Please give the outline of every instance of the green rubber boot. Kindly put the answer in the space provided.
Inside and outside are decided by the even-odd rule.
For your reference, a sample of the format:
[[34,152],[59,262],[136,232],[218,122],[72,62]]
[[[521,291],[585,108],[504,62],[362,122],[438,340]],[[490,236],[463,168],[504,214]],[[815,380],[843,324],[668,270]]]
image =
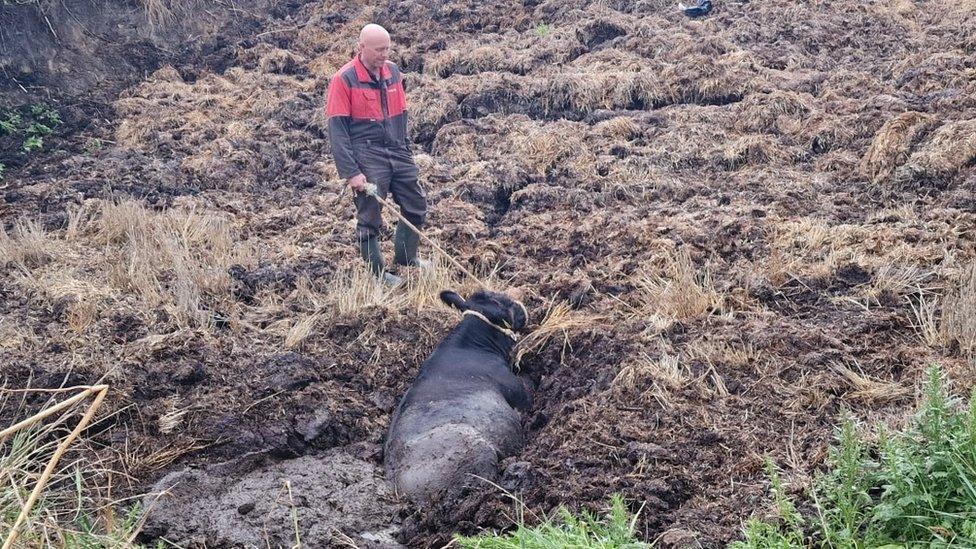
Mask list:
[[403,284],[403,279],[385,270],[382,252],[378,241],[376,237],[370,237],[359,241],[360,254],[364,261],[366,261],[373,275],[386,284],[395,287],[399,286]]
[[404,223],[398,221],[395,233],[394,242],[394,260],[396,264],[406,266],[415,266],[424,269],[429,269],[431,265],[429,261],[423,260],[418,257],[418,251],[420,238],[419,234],[410,228]]

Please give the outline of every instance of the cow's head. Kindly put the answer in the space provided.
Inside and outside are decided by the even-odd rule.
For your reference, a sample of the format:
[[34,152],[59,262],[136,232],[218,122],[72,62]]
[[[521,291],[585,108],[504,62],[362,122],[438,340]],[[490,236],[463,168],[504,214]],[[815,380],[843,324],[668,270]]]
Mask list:
[[521,302],[503,293],[483,290],[473,294],[467,301],[455,291],[442,291],[439,296],[443,302],[463,312],[470,310],[478,312],[489,320],[494,325],[517,332],[522,331],[525,327],[528,321],[526,308]]

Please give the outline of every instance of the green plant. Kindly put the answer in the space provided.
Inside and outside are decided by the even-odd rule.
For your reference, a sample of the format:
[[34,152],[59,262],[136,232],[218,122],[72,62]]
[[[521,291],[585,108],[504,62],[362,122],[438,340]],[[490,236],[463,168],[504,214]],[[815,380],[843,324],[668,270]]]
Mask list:
[[55,110],[45,105],[32,105],[27,110],[26,115],[16,111],[9,111],[0,116],[0,135],[23,135],[21,147],[26,154],[43,148],[43,138],[54,133],[54,128],[62,124],[60,114]]
[[637,515],[631,515],[627,509],[623,499],[620,495],[611,496],[610,507],[604,518],[598,518],[585,511],[578,516],[561,507],[556,511],[555,516],[544,518],[538,526],[532,527],[527,526],[524,519],[525,513],[524,504],[516,499],[519,510],[519,517],[516,530],[508,534],[484,533],[474,537],[457,536],[456,540],[463,549],[548,549],[563,548],[640,549],[649,548],[650,544],[637,541],[635,537],[635,530]]
[[885,491],[873,511],[872,519],[889,539],[932,543],[938,546],[976,546],[976,390],[971,396],[967,410],[961,410],[959,399],[950,396],[941,369],[931,368],[928,373],[924,401],[909,432],[886,438],[882,446],[882,466],[879,472],[878,485]]
[[37,104],[30,107],[31,116],[38,120],[43,120],[55,126],[59,125],[62,123],[59,112],[43,104]]
[[25,139],[22,147],[24,151],[28,153],[39,149],[43,147],[43,139],[38,136],[30,136]]
[[73,526],[64,528],[61,534],[64,547],[71,548],[88,549],[116,547],[132,547],[128,540],[140,529],[143,513],[142,507],[137,503],[128,510],[118,522],[114,521],[107,525],[86,513],[80,515]]
[[828,460],[828,472],[820,479],[814,495],[818,505],[821,509],[820,518],[821,535],[828,546],[847,547],[856,547],[859,539],[866,534],[860,530],[866,522],[871,503],[870,491],[874,482],[873,473],[876,468],[869,458],[867,449],[858,436],[854,418],[845,412],[837,437],[838,443],[830,450]]
[[536,28],[536,33],[541,37],[545,37],[550,35],[552,31],[550,25],[545,23],[539,24]]
[[87,141],[85,145],[85,152],[88,154],[93,154],[93,153],[101,150],[104,146],[103,141],[99,138],[92,138]]
[[745,528],[745,541],[734,542],[729,546],[733,549],[787,549],[804,547],[803,519],[792,502],[784,492],[781,479],[778,471],[772,461],[767,459],[766,467],[771,483],[771,492],[774,498],[777,521],[776,524],[753,518],[748,521]]
[[[855,422],[850,416],[844,418],[827,463],[827,471],[815,481],[809,497],[818,519],[808,533],[814,546],[837,548],[869,548],[913,546],[942,547],[976,547],[976,391],[972,394],[967,407],[951,394],[941,369],[934,365],[927,371],[923,399],[909,427],[903,431],[891,433],[879,427],[877,444],[869,445],[858,435]],[[731,545],[737,549],[768,547],[806,547],[800,523],[791,519],[793,503],[784,508],[778,479],[771,469],[780,522],[750,520],[745,529],[745,540]]]
[[0,119],[0,133],[7,134],[12,134],[17,132],[22,122],[21,116],[15,112],[8,112],[5,118]]
[[36,122],[29,125],[26,129],[26,134],[34,136],[45,136],[50,134],[54,131],[49,126]]

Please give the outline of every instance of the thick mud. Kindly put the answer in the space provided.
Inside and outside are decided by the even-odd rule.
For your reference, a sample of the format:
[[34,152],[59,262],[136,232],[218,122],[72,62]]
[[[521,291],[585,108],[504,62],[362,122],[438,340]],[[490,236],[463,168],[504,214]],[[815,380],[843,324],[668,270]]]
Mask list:
[[[973,353],[938,328],[944,302],[976,255],[976,81],[972,77],[976,15],[951,2],[718,4],[707,18],[688,20],[666,1],[547,2],[312,2],[249,7],[244,27],[215,27],[189,51],[132,66],[119,94],[89,110],[63,106],[70,127],[41,154],[14,162],[0,185],[0,370],[8,387],[50,387],[108,381],[114,388],[86,449],[124,473],[126,494],[142,494],[175,479],[186,481],[156,503],[147,536],[217,547],[293,543],[296,532],[305,540],[337,545],[340,531],[362,548],[388,534],[407,547],[440,547],[455,534],[509,528],[516,513],[510,498],[495,486],[473,483],[436,507],[418,509],[397,499],[375,478],[391,413],[431,350],[458,319],[419,285],[378,298],[348,274],[358,264],[351,202],[329,159],[323,104],[329,76],[349,59],[359,27],[372,20],[388,26],[397,43],[396,60],[406,73],[415,155],[432,204],[428,232],[469,268],[525,292],[534,332],[517,347],[520,374],[532,388],[535,405],[524,421],[528,444],[502,463],[497,483],[540,516],[560,505],[597,510],[618,492],[639,515],[639,536],[667,547],[725,547],[749,516],[767,510],[766,456],[777,462],[792,490],[803,490],[823,461],[843,408],[867,421],[898,421],[910,412],[923,368],[938,361],[963,392],[976,385]],[[0,411],[6,421],[44,404],[39,397]],[[437,285],[462,286],[450,272]],[[111,57],[80,51],[105,66]]]
[[[291,546],[298,542],[310,547],[338,546],[345,544],[380,549],[403,547],[393,537],[398,533],[397,498],[375,464],[354,455],[375,451],[360,445],[281,461],[258,455],[243,456],[230,462],[199,468],[187,468],[169,473],[155,484],[154,493],[166,495],[147,497],[143,505],[153,509],[143,535],[148,539],[178,540],[183,547],[228,547]],[[295,525],[290,533],[285,526],[289,524]]]

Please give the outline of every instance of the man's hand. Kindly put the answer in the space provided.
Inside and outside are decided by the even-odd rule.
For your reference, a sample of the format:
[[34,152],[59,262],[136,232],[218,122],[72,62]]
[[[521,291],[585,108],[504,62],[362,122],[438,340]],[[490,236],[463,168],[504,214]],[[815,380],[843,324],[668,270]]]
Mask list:
[[367,182],[365,175],[361,174],[352,177],[347,180],[347,185],[355,191],[360,192],[366,191],[365,190]]

